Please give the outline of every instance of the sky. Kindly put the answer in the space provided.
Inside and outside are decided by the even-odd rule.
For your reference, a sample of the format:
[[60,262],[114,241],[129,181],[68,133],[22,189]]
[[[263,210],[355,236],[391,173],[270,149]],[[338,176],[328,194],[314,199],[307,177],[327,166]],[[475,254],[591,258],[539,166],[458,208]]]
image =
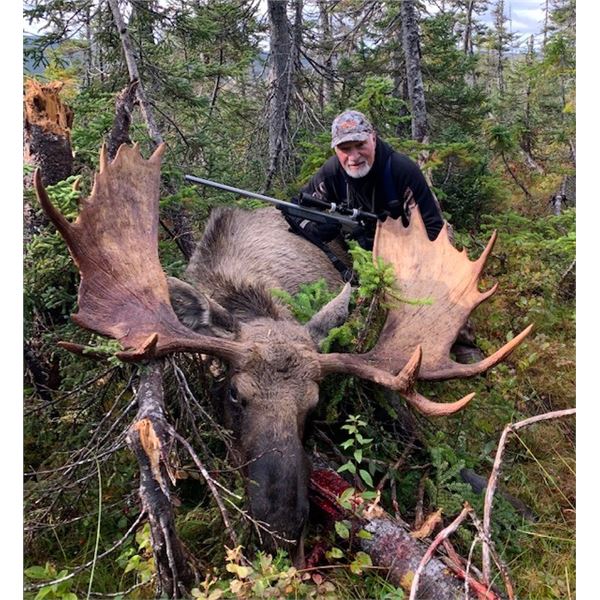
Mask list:
[[505,2],[505,15],[511,18],[512,22],[512,29],[513,33],[520,33],[525,35],[536,34],[540,33],[543,27],[545,0],[514,0]]
[[[545,0],[505,0],[505,14],[512,19],[512,32],[522,34],[524,38],[532,34],[538,34],[541,30],[544,19],[544,12]],[[23,31],[29,33],[38,33],[38,28],[34,25],[30,25],[23,20]],[[262,0],[261,4],[266,12],[266,0]],[[489,22],[492,22],[491,17],[489,17]]]

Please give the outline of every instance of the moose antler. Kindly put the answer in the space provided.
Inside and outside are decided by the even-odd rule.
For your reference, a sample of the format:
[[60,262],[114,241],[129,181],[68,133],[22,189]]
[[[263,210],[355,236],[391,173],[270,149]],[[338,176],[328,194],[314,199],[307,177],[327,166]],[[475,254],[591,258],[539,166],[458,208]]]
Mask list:
[[[415,407],[426,414],[449,414],[463,407],[475,394],[471,394],[457,402],[446,404],[433,403],[416,393],[413,388],[414,379],[435,380],[472,376],[483,372],[504,359],[531,332],[531,325],[488,358],[473,364],[460,364],[450,359],[450,349],[473,309],[497,290],[497,284],[484,293],[478,291],[478,280],[496,239],[495,231],[479,260],[471,261],[464,250],[459,252],[450,242],[446,223],[435,241],[429,241],[419,209],[416,205],[412,210],[409,226],[403,227],[401,220],[388,219],[377,226],[373,255],[393,265],[400,296],[404,301],[393,298],[388,299],[393,304],[376,345],[370,352],[361,355],[332,354],[321,357],[324,372],[348,372],[398,390]],[[415,359],[417,353],[422,357],[417,365]],[[407,365],[413,365],[411,373],[406,371]],[[399,376],[392,376],[403,368]]]
[[[101,150],[99,171],[96,175],[91,195],[83,202],[77,219],[71,224],[52,204],[42,183],[40,171],[35,171],[34,184],[40,203],[65,240],[81,275],[78,299],[79,312],[71,317],[80,326],[116,339],[126,348],[134,351],[118,353],[123,360],[139,360],[184,350],[210,353],[234,361],[242,359],[248,348],[239,342],[193,332],[180,323],[171,306],[166,279],[158,258],[158,212],[161,157],[165,148],[164,143],[159,146],[149,160],[142,159],[137,143],[133,147],[122,145],[113,161],[109,163],[105,146]],[[77,350],[77,345],[64,343],[69,350]]]

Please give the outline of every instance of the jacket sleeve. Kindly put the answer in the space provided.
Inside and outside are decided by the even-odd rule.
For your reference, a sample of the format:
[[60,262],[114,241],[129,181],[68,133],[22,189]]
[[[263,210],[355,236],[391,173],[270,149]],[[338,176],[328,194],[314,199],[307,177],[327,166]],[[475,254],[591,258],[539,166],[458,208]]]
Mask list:
[[[336,202],[335,189],[332,183],[332,179],[329,175],[331,170],[332,164],[330,158],[300,191],[314,196],[319,199],[331,202]],[[298,228],[309,233],[325,243],[332,241],[341,231],[341,224],[327,223],[317,223],[301,217],[295,217],[287,215],[286,219],[293,230],[297,231]],[[292,202],[298,204],[298,198],[292,198]]]
[[410,199],[411,195],[419,207],[429,239],[434,240],[438,235],[443,225],[444,221],[437,203],[418,165],[406,156],[406,159],[400,167],[398,173],[401,177],[397,181],[397,188],[403,203]]

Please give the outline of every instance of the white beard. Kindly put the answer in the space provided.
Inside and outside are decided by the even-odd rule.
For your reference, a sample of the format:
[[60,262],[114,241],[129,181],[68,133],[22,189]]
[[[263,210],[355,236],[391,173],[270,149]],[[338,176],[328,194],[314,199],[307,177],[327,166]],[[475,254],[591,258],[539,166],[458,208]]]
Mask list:
[[356,167],[351,169],[343,167],[345,171],[351,178],[358,179],[363,177],[367,175],[371,169],[372,165],[366,163],[357,169]]

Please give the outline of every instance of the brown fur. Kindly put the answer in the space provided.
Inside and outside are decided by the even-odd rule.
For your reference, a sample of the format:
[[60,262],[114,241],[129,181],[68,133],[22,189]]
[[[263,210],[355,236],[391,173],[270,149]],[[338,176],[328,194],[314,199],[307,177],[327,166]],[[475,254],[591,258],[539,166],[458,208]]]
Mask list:
[[[306,418],[318,403],[318,382],[321,377],[316,341],[334,325],[340,325],[347,313],[348,290],[338,302],[319,313],[314,324],[307,327],[296,322],[286,307],[273,298],[272,290],[276,288],[295,294],[301,284],[324,278],[332,290],[342,285],[341,277],[321,250],[306,240],[290,232],[280,213],[272,208],[249,211],[233,208],[221,208],[213,211],[186,272],[186,278],[201,294],[196,300],[190,295],[190,286],[170,280],[171,301],[179,318],[189,326],[196,322],[210,325],[214,332],[218,321],[251,350],[242,362],[231,369],[230,382],[224,403],[225,422],[238,440],[237,459],[247,466],[249,509],[255,520],[266,523],[275,536],[262,534],[264,549],[273,552],[278,545],[287,548],[297,564],[301,564],[303,531],[308,515],[307,484],[310,470],[302,445]],[[232,321],[228,326],[223,313],[229,314]],[[215,304],[221,312],[215,315]]]
[[290,232],[286,223],[277,209],[267,208],[251,211],[233,208],[220,208],[213,211],[206,226],[204,234],[186,271],[186,278],[199,289],[244,320],[257,316],[270,316],[277,319],[289,317],[279,304],[273,301],[271,290],[277,288],[293,294],[297,292],[300,285],[324,278],[332,289],[339,288],[342,282],[340,275],[323,252],[307,240]]

